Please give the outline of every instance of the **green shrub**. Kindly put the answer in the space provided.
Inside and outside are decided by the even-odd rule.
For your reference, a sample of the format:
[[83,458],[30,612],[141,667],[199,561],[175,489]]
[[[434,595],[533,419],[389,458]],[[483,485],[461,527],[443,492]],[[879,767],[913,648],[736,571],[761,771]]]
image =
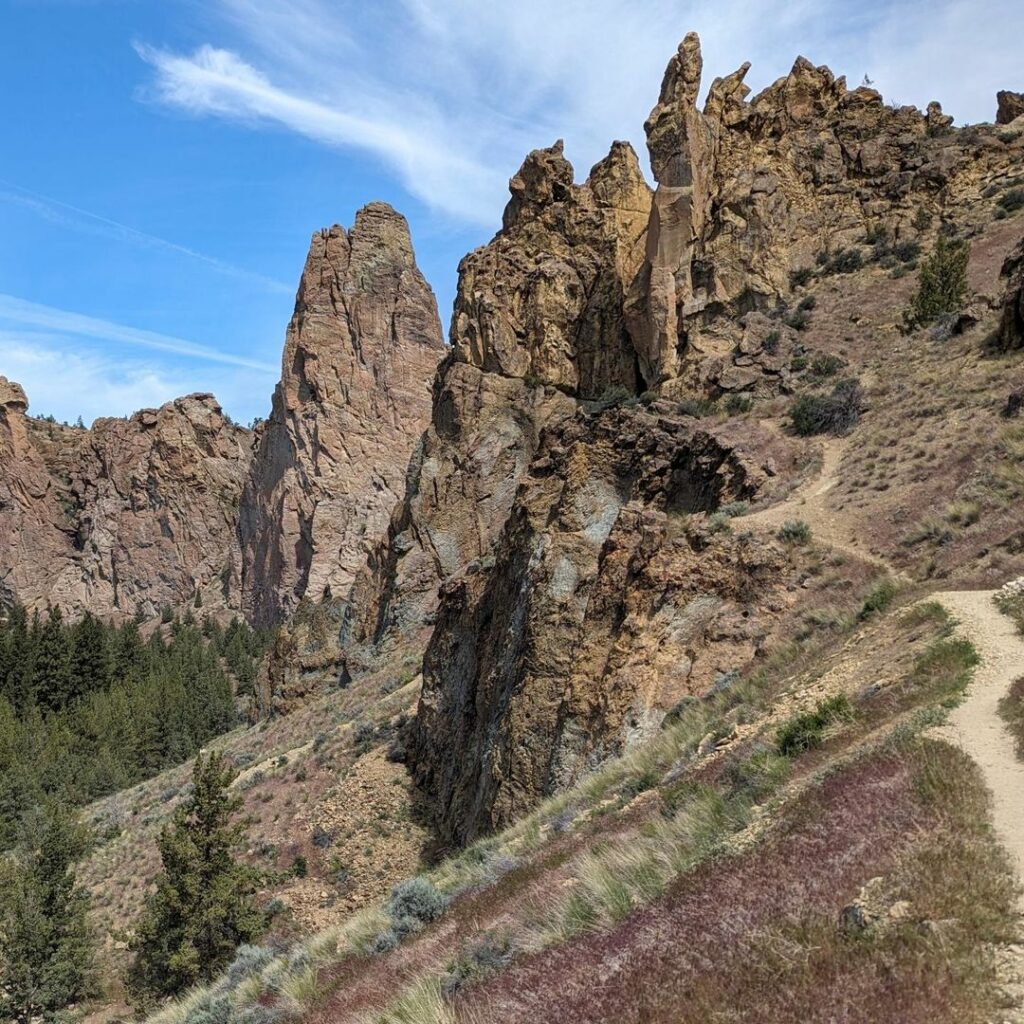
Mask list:
[[822,272],[829,275],[853,273],[863,267],[864,261],[862,252],[856,248],[849,248],[840,250],[830,257],[826,256]]
[[745,515],[749,509],[749,503],[745,501],[736,501],[723,504],[718,508],[718,512],[730,518]]
[[680,401],[678,408],[678,414],[701,418],[718,413],[718,407],[715,401],[705,398],[690,398]]
[[752,398],[746,395],[734,394],[727,397],[724,402],[726,412],[732,415],[736,415],[743,414],[750,411],[753,406],[753,402]]
[[790,272],[789,278],[791,288],[795,288],[804,286],[809,283],[813,276],[813,269],[805,267],[796,269]]
[[841,435],[848,433],[857,424],[863,403],[862,394],[859,383],[854,377],[838,381],[830,394],[804,395],[797,399],[791,408],[790,415],[795,432],[803,437],[826,433]]
[[812,534],[811,526],[806,522],[801,520],[788,520],[781,526],[777,534],[778,539],[787,544],[805,544],[810,541]]
[[776,735],[776,749],[779,754],[789,756],[814,748],[820,744],[825,730],[831,723],[852,718],[853,710],[845,694],[840,694],[818,703],[814,711],[805,713],[792,718],[779,729]]
[[763,350],[770,355],[774,355],[778,350],[779,343],[781,339],[781,332],[777,329],[771,331],[765,338],[762,344]]
[[819,353],[812,358],[809,367],[809,371],[812,376],[823,378],[835,376],[846,364],[842,358],[831,354]]
[[1007,213],[1016,212],[1017,210],[1024,209],[1024,189],[1013,189],[1004,194],[997,202],[998,207]]
[[959,313],[966,301],[967,289],[967,268],[970,252],[968,242],[951,239],[940,233],[932,252],[922,265],[917,290],[904,317],[907,328],[911,329],[927,325],[942,317]]
[[887,579],[879,583],[867,596],[858,615],[858,619],[862,621],[877,613],[883,612],[888,609],[897,594],[898,589],[894,581]]

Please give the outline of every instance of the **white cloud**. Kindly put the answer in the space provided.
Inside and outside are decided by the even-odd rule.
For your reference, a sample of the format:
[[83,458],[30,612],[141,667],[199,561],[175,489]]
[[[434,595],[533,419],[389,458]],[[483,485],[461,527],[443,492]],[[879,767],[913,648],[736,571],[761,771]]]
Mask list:
[[263,288],[283,294],[294,294],[294,287],[233,265],[190,248],[136,229],[117,221],[35,192],[0,178],[0,201],[27,209],[50,222],[79,231],[111,238],[137,247],[160,250],[201,263],[224,275],[253,282]]
[[59,333],[161,351],[192,359],[224,364],[275,374],[278,368],[265,362],[220,351],[208,346],[156,332],[136,328],[28,301],[0,292],[0,329],[14,325],[21,327],[38,328]]
[[991,118],[996,88],[1011,87],[1019,69],[1019,41],[1024,35],[1024,6],[1016,0],[901,0],[850,7],[830,0],[497,0],[384,0],[370,5],[347,0],[214,0],[211,7],[222,16],[225,38],[186,54],[139,47],[155,72],[150,95],[189,112],[281,126],[331,146],[363,149],[384,161],[411,194],[456,219],[494,226],[505,198],[505,182],[529,149],[563,136],[581,174],[606,152],[613,138],[627,138],[643,152],[642,121],[656,98],[661,73],[678,40],[692,27],[703,34],[708,83],[748,59],[755,63],[748,82],[760,88],[786,72],[799,52],[857,82],[867,72],[888,95],[921,105],[936,97],[962,121]]
[[[156,407],[181,395],[201,391],[213,391],[226,409],[243,422],[264,412],[266,384],[264,377],[251,371],[209,372],[209,368],[170,368],[143,361],[113,359],[83,346],[75,339],[51,332],[11,331],[0,329],[0,373],[24,386],[32,415],[53,415],[61,420],[72,422],[80,415],[88,425],[99,416],[129,415],[141,408]],[[258,403],[253,403],[252,394],[262,395]]]

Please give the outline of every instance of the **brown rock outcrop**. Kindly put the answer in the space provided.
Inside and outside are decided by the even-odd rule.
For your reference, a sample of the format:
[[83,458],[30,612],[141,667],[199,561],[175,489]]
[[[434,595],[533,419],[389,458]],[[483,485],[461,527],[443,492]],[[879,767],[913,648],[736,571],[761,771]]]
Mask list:
[[100,616],[152,615],[164,604],[179,605],[200,591],[211,607],[224,606],[238,562],[235,523],[249,455],[250,433],[226,420],[212,395],[192,395],[124,419],[98,419],[90,431],[29,419],[23,390],[0,377],[0,597],[37,607],[52,603],[73,614],[87,608]]
[[769,474],[736,443],[698,427],[692,418],[611,409],[598,415],[584,412],[548,431],[518,495],[494,554],[444,583],[435,631],[424,660],[423,687],[410,753],[418,781],[430,795],[442,839],[459,844],[509,822],[629,743],[656,731],[666,710],[687,693],[706,691],[716,673],[750,661],[768,632],[753,608],[765,589],[785,576],[780,553],[750,542],[689,530],[681,517],[755,494]]
[[1024,238],[1011,252],[1002,265],[1000,277],[1006,280],[1006,288],[1003,300],[1003,310],[995,341],[997,347],[1003,351],[1015,350],[1024,348]]
[[872,225],[883,225],[889,237],[913,237],[912,219],[922,206],[930,209],[966,162],[966,153],[937,102],[923,114],[913,107],[892,108],[870,87],[849,88],[827,68],[798,57],[790,72],[749,101],[744,79],[750,64],[712,83],[703,110],[697,108],[702,66],[699,39],[691,32],[667,67],[658,102],[644,126],[657,185],[646,240],[646,261],[629,294],[626,318],[648,387],[682,376],[693,384],[703,348],[692,344],[719,314],[770,308],[790,291],[790,273],[815,266],[816,256],[860,243]]
[[559,144],[530,154],[512,181],[502,229],[491,242],[463,259],[451,331],[451,355],[440,368],[435,384],[432,421],[409,468],[408,496],[396,510],[387,540],[372,562],[372,575],[360,584],[353,636],[364,639],[409,634],[432,623],[440,583],[492,550],[509,515],[518,485],[535,454],[543,427],[573,413],[577,397],[590,398],[615,389],[634,394],[641,385],[636,356],[626,330],[622,310],[623,294],[643,259],[642,240],[651,198],[631,147],[616,142],[583,185],[573,185],[573,171]]
[[1003,125],[1009,124],[1018,118],[1024,116],[1024,93],[1008,91],[998,91],[997,96],[997,105],[996,124]]
[[275,392],[271,417],[260,429],[240,518],[243,608],[256,623],[272,623],[293,610],[304,595],[319,601],[326,593],[344,600],[368,553],[384,534],[393,507],[403,494],[408,459],[430,417],[430,383],[444,348],[434,295],[416,265],[406,220],[385,203],[373,203],[360,210],[350,232],[338,226],[314,235],[287,335],[280,382]]

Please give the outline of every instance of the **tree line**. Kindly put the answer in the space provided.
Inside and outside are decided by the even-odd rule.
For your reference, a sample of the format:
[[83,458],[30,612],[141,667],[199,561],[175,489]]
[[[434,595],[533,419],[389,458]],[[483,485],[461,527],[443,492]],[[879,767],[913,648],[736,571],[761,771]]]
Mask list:
[[58,609],[31,616],[16,606],[0,621],[0,850],[16,841],[25,815],[49,800],[75,807],[135,784],[194,756],[203,744],[237,724],[234,688],[242,692],[252,687],[258,661],[269,639],[237,619],[225,630],[208,618],[199,626],[190,612],[144,640],[138,620],[114,627],[89,614],[69,624]]

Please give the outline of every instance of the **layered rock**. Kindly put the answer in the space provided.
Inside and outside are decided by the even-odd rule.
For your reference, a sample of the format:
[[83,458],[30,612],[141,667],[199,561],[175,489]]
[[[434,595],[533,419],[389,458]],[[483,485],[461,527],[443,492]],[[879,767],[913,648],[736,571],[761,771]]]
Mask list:
[[995,341],[997,347],[1005,352],[1024,348],[1024,238],[1007,257],[1002,266],[1000,277],[1006,281],[1006,288],[1003,299],[1002,314]]
[[30,419],[23,390],[0,379],[0,596],[34,607],[56,604],[73,614],[87,608],[100,616],[152,615],[164,605],[179,605],[200,592],[212,607],[226,606],[238,560],[235,524],[250,452],[250,432],[229,422],[211,394],[191,395],[123,419],[98,419],[89,431]]
[[385,532],[393,506],[403,494],[408,459],[430,417],[430,383],[444,348],[434,295],[416,265],[406,219],[384,203],[372,203],[359,211],[351,231],[338,226],[314,235],[285,342],[281,380],[274,393],[272,414],[260,430],[240,517],[243,606],[252,622],[267,623],[282,619],[307,594],[316,601],[328,595],[344,600],[367,556]]

